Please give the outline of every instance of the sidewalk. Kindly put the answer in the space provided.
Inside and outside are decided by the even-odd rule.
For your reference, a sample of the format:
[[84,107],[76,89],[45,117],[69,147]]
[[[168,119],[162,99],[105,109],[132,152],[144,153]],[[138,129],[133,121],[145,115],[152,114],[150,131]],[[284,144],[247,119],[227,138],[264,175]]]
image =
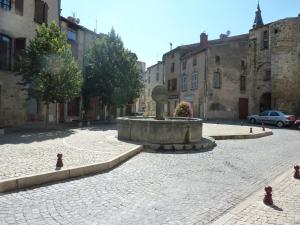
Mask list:
[[277,225],[295,225],[300,224],[300,180],[293,179],[294,170],[291,169],[273,181],[270,185],[273,189],[273,198],[274,206],[266,206],[263,202],[265,192],[263,187],[256,193],[251,196],[243,202],[213,223],[213,225],[231,225],[235,224],[240,225],[264,224]]

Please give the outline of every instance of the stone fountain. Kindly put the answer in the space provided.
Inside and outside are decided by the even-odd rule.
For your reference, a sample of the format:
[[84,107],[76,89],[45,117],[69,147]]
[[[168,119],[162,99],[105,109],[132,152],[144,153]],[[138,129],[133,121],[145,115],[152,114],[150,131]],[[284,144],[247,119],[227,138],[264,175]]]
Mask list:
[[146,147],[158,150],[190,150],[194,149],[198,150],[207,148],[211,148],[215,146],[215,141],[211,138],[203,138],[202,134],[203,124],[203,120],[196,118],[164,117],[164,106],[168,101],[168,93],[165,86],[157,86],[153,89],[152,96],[153,99],[156,103],[156,117],[123,117],[117,118],[118,130],[118,139],[142,143]]

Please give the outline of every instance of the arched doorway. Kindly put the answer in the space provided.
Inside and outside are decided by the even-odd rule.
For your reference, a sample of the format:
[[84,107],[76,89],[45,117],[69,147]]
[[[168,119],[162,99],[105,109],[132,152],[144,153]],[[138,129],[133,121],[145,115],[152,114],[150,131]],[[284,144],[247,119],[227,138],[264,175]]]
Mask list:
[[267,110],[269,110],[273,107],[271,107],[272,95],[270,92],[266,92],[268,93],[264,93],[261,97],[260,99],[260,103],[259,108],[260,112]]

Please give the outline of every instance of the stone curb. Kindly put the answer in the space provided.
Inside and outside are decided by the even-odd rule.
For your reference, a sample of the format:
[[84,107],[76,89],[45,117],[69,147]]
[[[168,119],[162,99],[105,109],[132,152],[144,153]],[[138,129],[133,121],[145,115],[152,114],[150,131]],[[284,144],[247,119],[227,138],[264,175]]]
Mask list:
[[268,129],[267,128],[265,132],[254,134],[256,133],[250,134],[245,134],[227,135],[211,135],[210,137],[214,138],[216,140],[224,140],[237,139],[235,140],[244,139],[255,139],[264,137],[273,135],[273,134],[272,130]]
[[88,166],[76,167],[59,170],[59,171],[43,173],[35,175],[25,176],[17,178],[9,179],[0,181],[0,193],[17,190],[17,189],[21,189],[28,188],[34,186],[57,181],[61,181],[66,179],[89,175],[101,172],[107,171],[119,165],[142,151],[143,151],[143,146],[138,146],[108,161],[96,164],[86,165]]
[[[246,207],[254,201],[257,201],[258,196],[262,196],[261,201],[263,201],[263,196],[265,192],[264,191],[264,187],[260,188],[254,192],[243,201],[236,206],[231,209],[226,213],[224,214],[210,225],[223,225],[231,219],[235,217],[235,215],[236,215],[246,208]],[[277,186],[288,176],[292,177],[294,172],[293,173],[294,170],[293,169],[289,169],[288,171],[278,176],[272,181],[270,182],[270,186],[275,187]],[[276,190],[272,190],[275,191],[276,193]]]

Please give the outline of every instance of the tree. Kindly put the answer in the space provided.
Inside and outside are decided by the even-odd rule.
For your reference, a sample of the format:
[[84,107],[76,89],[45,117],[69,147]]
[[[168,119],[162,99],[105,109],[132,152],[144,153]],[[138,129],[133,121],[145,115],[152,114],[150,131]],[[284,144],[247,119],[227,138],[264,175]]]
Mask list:
[[114,105],[119,106],[131,103],[138,97],[142,87],[136,66],[137,56],[125,48],[121,39],[115,32],[113,28],[108,35],[104,35],[99,38],[97,38],[87,53],[87,57],[84,76],[84,94],[88,97],[98,97],[103,104],[109,106]]
[[61,32],[59,28],[53,21],[49,27],[44,24],[36,30],[36,36],[29,44],[22,55],[20,56],[16,65],[17,75],[22,75],[22,81],[19,83],[24,86],[30,93],[35,93],[36,97],[40,97],[46,104],[46,118],[45,122],[46,128],[49,120],[49,103],[63,103],[72,100],[80,95],[82,84],[82,76],[78,65],[75,59],[73,58],[70,45],[68,43],[67,38],[65,33]]

